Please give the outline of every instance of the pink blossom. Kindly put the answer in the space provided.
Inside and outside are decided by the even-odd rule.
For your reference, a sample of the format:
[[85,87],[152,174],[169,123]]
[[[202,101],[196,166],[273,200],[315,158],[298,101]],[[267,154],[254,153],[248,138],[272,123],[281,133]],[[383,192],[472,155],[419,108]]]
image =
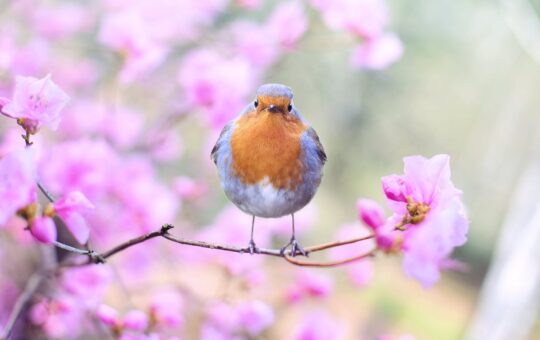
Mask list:
[[63,118],[58,130],[64,137],[75,138],[80,136],[93,134],[99,131],[107,114],[105,107],[101,103],[91,100],[79,99],[67,108],[63,115]]
[[237,330],[238,330],[240,326],[240,322],[237,311],[234,307],[228,304],[221,302],[216,302],[211,305],[208,308],[207,322],[213,326],[213,328],[217,329],[225,333],[231,334]]
[[35,171],[35,166],[32,153],[28,150],[23,150],[9,153],[0,159],[0,207],[0,225],[2,225],[20,209],[34,201],[36,196]]
[[125,10],[111,13],[106,16],[99,32],[99,40],[104,44],[119,52],[124,57],[124,64],[120,74],[120,79],[124,82],[130,82],[145,75],[157,67],[165,58],[168,52],[167,48],[153,37],[149,33],[147,29],[148,25],[140,13],[135,10]]
[[429,159],[419,156],[404,157],[404,174],[400,176],[383,177],[383,183],[387,183],[387,187],[391,187],[395,183],[403,183],[398,186],[401,192],[396,189],[390,190],[391,194],[387,195],[388,204],[394,212],[394,221],[407,221],[403,235],[404,268],[407,274],[417,279],[426,287],[433,285],[440,277],[440,268],[445,266],[451,253],[455,247],[463,245],[466,241],[469,222],[465,214],[463,205],[461,201],[461,191],[455,188],[450,179],[449,155],[437,155]]
[[140,136],[144,126],[144,117],[140,113],[125,107],[116,107],[104,117],[101,128],[105,135],[113,144],[119,148],[124,149],[134,146],[140,139]]
[[32,24],[37,32],[49,39],[61,39],[85,29],[89,28],[92,23],[92,16],[86,7],[72,3],[70,4],[60,4],[53,7],[36,7],[31,13]]
[[269,305],[261,301],[256,300],[252,300],[242,303],[238,308],[239,322],[242,328],[246,330],[249,335],[256,336],[273,324],[275,317],[273,310]]
[[75,337],[80,333],[82,329],[80,326],[82,322],[83,315],[80,309],[77,308],[76,302],[61,295],[60,297],[52,299],[44,299],[33,305],[29,312],[31,322],[37,326],[40,326],[48,337],[54,338]]
[[120,320],[119,316],[118,311],[107,305],[103,304],[98,307],[98,308],[96,312],[96,315],[98,319],[106,325],[110,327],[116,327],[120,324]]
[[131,310],[123,317],[122,324],[125,329],[129,329],[134,331],[138,331],[143,332],[148,326],[148,316],[143,312],[139,310]]
[[343,330],[340,324],[335,320],[326,312],[322,310],[315,310],[304,315],[302,320],[300,322],[289,339],[298,340],[329,340],[342,339],[343,335]]
[[56,241],[57,237],[57,232],[56,227],[54,222],[51,218],[47,217],[36,217],[32,222],[30,226],[30,231],[33,236],[39,241],[43,243],[48,244]]
[[65,92],[61,89],[51,80],[51,76],[48,75],[41,79],[30,77],[17,76],[15,88],[12,101],[3,106],[2,112],[10,117],[18,119],[24,119],[25,127],[29,129],[33,132],[43,124],[48,125],[51,129],[55,130],[61,121],[60,112],[67,103],[69,98]]
[[234,1],[238,4],[238,6],[248,9],[256,9],[260,7],[263,1],[264,0],[238,0]]
[[333,282],[330,276],[303,269],[297,271],[296,279],[289,287],[286,293],[286,297],[289,302],[298,302],[303,298],[309,296],[317,298],[324,298],[330,295],[333,289]]
[[110,267],[106,266],[86,266],[88,267],[74,268],[63,271],[62,278],[62,288],[65,293],[79,300],[81,306],[93,308],[101,302],[112,280],[112,273]]
[[374,230],[381,226],[385,224],[385,217],[383,208],[376,202],[372,200],[366,199],[359,199],[357,202],[357,207],[359,215],[360,220],[366,225]]
[[[281,47],[288,50],[292,49],[303,35],[307,29],[308,23],[308,19],[300,2],[294,1],[279,4],[270,16],[267,23],[269,34],[275,38]],[[268,39],[264,39],[265,42]]]
[[183,306],[183,299],[181,295],[172,289],[171,291],[162,291],[153,297],[150,307],[150,312],[152,320],[159,326],[166,328],[177,328],[182,326],[184,322],[182,314]]
[[40,176],[46,187],[53,193],[59,193],[73,191],[77,190],[85,193],[90,199],[94,200],[102,195],[105,189],[109,187],[113,174],[119,163],[119,158],[110,145],[101,140],[80,139],[57,144],[48,149],[48,151],[42,158],[39,165]]
[[[260,70],[273,64],[279,56],[281,51],[278,40],[278,33],[277,28],[271,28],[277,32],[270,32],[270,26],[247,21],[237,21],[231,26],[230,30],[233,37],[233,49],[236,53],[244,58],[252,65]],[[262,35],[266,39],[261,39]]]
[[387,67],[400,59],[403,53],[403,45],[399,38],[394,33],[386,33],[367,40],[358,46],[353,53],[352,60],[353,66],[367,69],[380,70]]
[[10,102],[10,100],[9,99],[4,97],[0,97],[0,112],[1,112],[4,106]]
[[330,27],[334,29],[343,29],[360,36],[364,38],[370,38],[379,35],[387,24],[389,19],[388,10],[383,0],[312,0],[312,4],[321,12],[324,22]]
[[245,105],[248,95],[251,95],[255,82],[252,69],[245,59],[237,58],[227,58],[216,51],[208,50],[196,50],[189,53],[182,62],[178,76],[178,80],[186,97],[187,104],[203,110],[206,119],[213,127],[220,128],[240,111]]
[[202,197],[207,193],[209,188],[205,183],[201,181],[197,181],[191,178],[184,176],[179,176],[174,181],[174,185],[176,193],[183,199],[194,200],[198,199]]
[[82,244],[86,243],[89,237],[89,229],[87,224],[82,215],[95,208],[94,206],[81,191],[73,191],[59,198],[54,204],[54,212],[65,222],[67,227],[75,238]]

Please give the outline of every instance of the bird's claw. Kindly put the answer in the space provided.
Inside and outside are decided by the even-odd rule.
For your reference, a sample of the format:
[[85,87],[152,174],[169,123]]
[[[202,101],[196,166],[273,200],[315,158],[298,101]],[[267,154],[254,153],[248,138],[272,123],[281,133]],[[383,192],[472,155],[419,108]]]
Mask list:
[[283,257],[284,256],[286,251],[289,246],[291,247],[290,254],[293,258],[297,255],[302,255],[306,257],[308,257],[308,256],[307,252],[303,249],[303,247],[298,244],[297,240],[293,237],[287,244],[280,249],[280,253]]
[[255,242],[252,240],[251,239],[248,245],[247,249],[251,255],[260,253],[259,252],[259,248],[257,248]]

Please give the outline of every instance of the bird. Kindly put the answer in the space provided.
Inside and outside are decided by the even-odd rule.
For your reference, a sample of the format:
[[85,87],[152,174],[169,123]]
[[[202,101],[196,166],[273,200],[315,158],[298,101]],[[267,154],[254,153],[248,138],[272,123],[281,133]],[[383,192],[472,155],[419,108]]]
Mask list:
[[259,252],[254,239],[255,218],[276,218],[288,215],[292,216],[292,235],[290,241],[279,250],[282,256],[290,246],[290,256],[302,255],[307,256],[306,250],[296,241],[294,214],[308,204],[314,196],[321,182],[323,175],[323,168],[327,158],[325,151],[316,132],[301,115],[293,103],[293,93],[291,88],[283,84],[271,83],[260,86],[256,92],[256,97],[233,119],[224,126],[211,152],[211,158],[216,166],[221,186],[229,200],[245,213],[252,216],[251,236],[247,249],[251,254]]

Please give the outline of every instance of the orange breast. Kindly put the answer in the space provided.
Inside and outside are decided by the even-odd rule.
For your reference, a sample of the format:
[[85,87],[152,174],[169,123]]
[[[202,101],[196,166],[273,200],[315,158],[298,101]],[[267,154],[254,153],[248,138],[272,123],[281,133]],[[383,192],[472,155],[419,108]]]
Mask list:
[[233,170],[243,183],[250,184],[255,184],[267,177],[274,187],[282,189],[293,189],[303,181],[303,165],[300,158],[301,152],[300,136],[308,128],[299,119],[291,115],[277,114],[264,111],[248,113],[238,120],[234,131],[231,137],[231,145]]

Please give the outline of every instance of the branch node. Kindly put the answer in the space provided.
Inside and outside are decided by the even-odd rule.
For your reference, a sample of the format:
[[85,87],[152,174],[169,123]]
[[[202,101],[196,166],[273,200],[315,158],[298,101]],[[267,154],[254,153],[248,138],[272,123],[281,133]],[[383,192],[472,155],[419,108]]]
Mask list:
[[105,263],[106,261],[105,257],[93,250],[89,250],[88,252],[88,256],[89,256],[92,262],[92,263],[99,264]]
[[171,224],[166,223],[168,224],[163,224],[161,228],[160,233],[162,235],[168,234],[168,231],[174,228],[175,227]]

